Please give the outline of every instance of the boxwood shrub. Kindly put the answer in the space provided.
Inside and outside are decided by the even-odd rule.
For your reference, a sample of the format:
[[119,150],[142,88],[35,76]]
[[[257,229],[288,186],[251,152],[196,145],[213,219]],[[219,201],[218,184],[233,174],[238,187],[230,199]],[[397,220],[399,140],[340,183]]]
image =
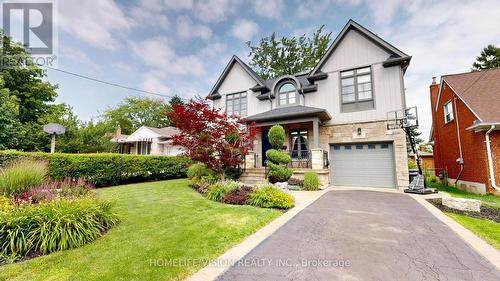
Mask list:
[[127,182],[135,182],[149,180],[159,180],[186,177],[187,167],[191,164],[191,160],[183,157],[174,156],[128,155],[108,153],[96,154],[66,154],[28,153],[16,151],[0,151],[0,167],[7,166],[12,160],[23,159],[48,160],[49,164],[49,176],[55,180],[61,180],[65,178],[83,178],[98,186],[105,186],[114,185]]

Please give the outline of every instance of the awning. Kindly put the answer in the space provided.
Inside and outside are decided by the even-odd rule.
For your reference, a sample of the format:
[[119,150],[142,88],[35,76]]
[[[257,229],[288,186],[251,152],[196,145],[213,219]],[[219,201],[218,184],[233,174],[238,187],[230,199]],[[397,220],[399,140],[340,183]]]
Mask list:
[[310,107],[304,106],[295,106],[281,107],[244,118],[248,122],[259,122],[274,121],[292,119],[299,118],[314,117],[318,117],[320,121],[326,121],[331,120],[331,117],[327,110],[319,108]]

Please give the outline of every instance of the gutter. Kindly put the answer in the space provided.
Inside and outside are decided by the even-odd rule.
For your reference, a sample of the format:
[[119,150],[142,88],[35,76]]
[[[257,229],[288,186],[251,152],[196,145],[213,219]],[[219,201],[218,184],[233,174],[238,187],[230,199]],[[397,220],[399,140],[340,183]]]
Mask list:
[[485,133],[485,138],[487,153],[488,163],[490,175],[490,179],[491,185],[495,190],[500,191],[500,189],[496,184],[495,175],[494,173],[493,160],[490,141],[489,134],[495,129],[495,125],[492,125],[490,129]]
[[457,159],[457,161],[460,165],[460,171],[454,184],[457,185],[458,182],[464,170],[464,164],[462,151],[460,135],[459,120],[458,109],[457,111],[456,101],[457,97],[455,95],[453,100],[454,104],[454,112],[456,112],[456,123],[457,133],[457,137],[459,148],[459,159]]

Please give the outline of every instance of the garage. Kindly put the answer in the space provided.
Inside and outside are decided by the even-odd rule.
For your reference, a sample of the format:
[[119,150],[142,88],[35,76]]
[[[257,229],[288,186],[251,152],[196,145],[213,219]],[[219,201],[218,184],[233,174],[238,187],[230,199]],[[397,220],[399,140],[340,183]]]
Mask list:
[[331,164],[331,181],[333,185],[340,186],[380,187],[395,188],[395,179],[394,152],[392,143],[356,143],[352,144],[334,144],[330,146]]

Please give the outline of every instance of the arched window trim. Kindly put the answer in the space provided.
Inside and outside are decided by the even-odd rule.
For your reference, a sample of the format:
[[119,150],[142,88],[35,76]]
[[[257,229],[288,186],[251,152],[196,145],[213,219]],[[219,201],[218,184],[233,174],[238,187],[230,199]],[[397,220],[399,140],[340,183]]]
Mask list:
[[[299,102],[298,88],[296,82],[292,80],[287,79],[280,82],[276,87],[277,91],[276,95],[277,99],[277,105],[280,106],[286,106],[298,104]],[[286,92],[281,92],[281,88],[287,84],[291,84],[294,88],[294,90],[284,91]]]

